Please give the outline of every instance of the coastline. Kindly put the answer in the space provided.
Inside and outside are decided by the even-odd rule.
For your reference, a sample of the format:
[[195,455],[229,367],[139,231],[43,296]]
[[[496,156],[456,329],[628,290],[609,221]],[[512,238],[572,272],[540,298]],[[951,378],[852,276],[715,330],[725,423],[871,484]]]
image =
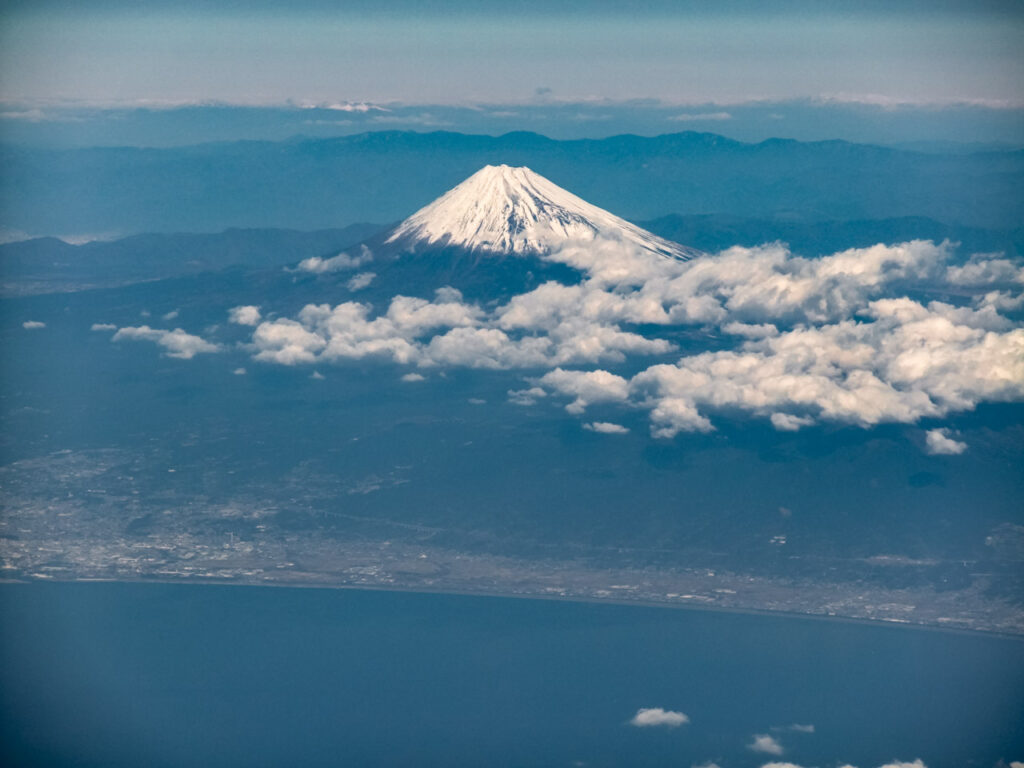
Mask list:
[[289,583],[270,581],[217,580],[213,579],[118,578],[88,577],[73,579],[50,578],[45,579],[1,578],[0,586],[43,584],[84,584],[88,583],[141,585],[150,584],[174,586],[197,586],[335,590],[470,597],[488,599],[534,600],[629,607],[757,616],[781,619],[801,619],[868,626],[922,630],[954,635],[992,637],[1024,642],[1024,634],[987,629],[944,626],[939,624],[771,609],[663,601],[648,599],[631,600],[627,598],[476,590],[437,586],[400,586],[367,584]]

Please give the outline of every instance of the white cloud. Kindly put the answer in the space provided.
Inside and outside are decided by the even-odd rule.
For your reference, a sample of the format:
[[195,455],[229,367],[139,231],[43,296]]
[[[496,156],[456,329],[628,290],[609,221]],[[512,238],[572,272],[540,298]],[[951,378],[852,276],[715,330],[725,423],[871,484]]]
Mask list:
[[296,270],[317,274],[327,273],[344,270],[355,269],[373,260],[373,254],[367,246],[361,245],[358,253],[354,255],[344,252],[330,258],[310,257],[303,260],[297,265]]
[[968,447],[966,443],[953,439],[950,435],[950,430],[945,428],[929,430],[926,434],[926,452],[931,455],[958,455],[964,453]]
[[[1017,274],[1010,260],[980,254],[958,267],[949,267],[952,245],[919,241],[847,250],[814,260],[795,256],[782,244],[730,249],[686,262],[657,257],[620,242],[571,243],[547,257],[581,271],[583,280],[572,286],[549,281],[494,308],[468,303],[452,288],[441,289],[432,300],[396,295],[382,311],[362,303],[307,305],[296,318],[260,323],[252,336],[256,358],[290,365],[376,356],[401,364],[499,369],[515,368],[549,370],[528,389],[508,392],[511,403],[534,405],[538,389],[574,397],[567,409],[578,415],[592,402],[615,402],[649,410],[654,436],[670,437],[681,431],[710,431],[715,413],[769,418],[776,429],[790,432],[824,420],[867,427],[884,422],[908,423],[974,408],[981,402],[1024,400],[1024,329],[1003,314],[1024,307],[1024,297],[1004,290],[987,291],[967,307],[939,302],[924,304],[899,295],[910,288],[1007,280]],[[565,367],[618,364],[638,355],[665,356],[677,347],[648,329],[681,325],[717,327],[729,348],[656,363],[627,380],[605,369],[566,371]],[[353,256],[342,254],[334,267],[353,268]],[[648,330],[641,334],[628,326],[640,324]]]
[[166,321],[170,321],[176,319],[179,314],[179,310],[175,309],[166,313],[161,318]]
[[775,755],[781,755],[784,750],[780,743],[773,736],[766,734],[757,734],[753,736],[753,741],[748,745],[748,749],[757,752]]
[[111,341],[133,340],[152,341],[165,349],[167,356],[180,359],[191,359],[197,354],[220,352],[219,345],[207,341],[198,336],[190,334],[179,328],[172,330],[153,329],[145,325],[137,327],[123,327],[114,334]]
[[233,375],[246,375],[247,373],[246,369],[242,367],[237,368],[233,370]]
[[247,326],[255,326],[259,324],[261,319],[261,313],[259,307],[254,305],[235,306],[229,310],[229,321],[232,323]]
[[724,324],[721,329],[724,333],[741,336],[754,339],[779,335],[779,329],[774,324],[753,324],[733,322],[733,323]]
[[808,417],[803,417],[791,414],[783,413],[771,413],[770,420],[775,429],[782,431],[797,431],[803,427],[813,425],[815,419]]
[[376,274],[372,272],[361,272],[350,278],[346,283],[346,287],[349,291],[354,292],[361,290],[369,286],[375,278]]
[[401,381],[406,382],[421,382],[425,380],[425,378],[423,375],[413,372],[411,372],[406,374],[401,377]]
[[928,768],[921,759],[916,759],[912,762],[894,761],[881,766],[878,768]]
[[993,291],[983,295],[975,300],[975,306],[983,310],[988,309],[998,312],[1014,312],[1024,309],[1024,292],[1015,295],[1008,291]]
[[254,359],[289,365],[315,362],[317,354],[326,346],[326,339],[306,329],[301,323],[287,319],[280,319],[272,322],[263,322],[256,329],[253,336],[253,341],[258,351]]
[[[295,320],[285,318],[261,323],[254,332],[253,339],[257,359],[291,365],[325,360],[358,359],[373,356],[388,358],[402,364],[414,363],[433,364],[432,353],[416,340],[439,328],[470,331],[483,312],[476,306],[463,303],[459,292],[449,288],[439,290],[435,302],[404,296],[395,296],[384,314],[371,318],[372,305],[348,301],[333,307],[326,304],[305,306]],[[437,358],[459,364],[472,363],[470,352],[460,348],[460,343],[472,338],[448,339],[446,348],[445,336],[435,336]],[[496,363],[488,367],[510,367]],[[505,347],[502,342],[494,347]]]
[[94,323],[91,327],[91,331],[112,331],[117,329],[116,325],[108,323]]
[[22,327],[29,330],[36,329],[41,329],[46,327],[46,323],[41,321],[26,321],[22,323]]
[[459,365],[475,368],[489,368],[493,369],[543,367],[547,364],[553,344],[548,338],[525,337],[516,341],[499,329],[487,328],[456,328],[443,335],[434,337],[426,347],[425,354],[428,360],[434,363]]
[[681,712],[668,710],[661,708],[640,708],[628,723],[637,727],[654,727],[658,726],[673,727],[678,727],[689,722],[688,716]]
[[554,390],[562,394],[576,397],[565,409],[571,413],[580,414],[590,405],[595,403],[618,402],[626,401],[629,394],[629,385],[626,379],[604,370],[586,371],[570,371],[557,368],[543,376],[538,382],[543,386]]
[[784,729],[792,732],[810,734],[815,733],[815,726],[812,724],[803,724],[795,723],[784,728]]
[[584,429],[598,433],[607,434],[627,434],[630,430],[626,427],[618,424],[607,422],[591,422],[583,425]]
[[761,768],[801,768],[803,767],[791,762],[784,762],[772,761],[762,765]]
[[946,282],[955,285],[976,287],[980,286],[1016,284],[1024,283],[1024,265],[1018,262],[1003,258],[999,258],[1000,254],[975,254],[964,264],[960,266],[951,266],[947,268],[945,275]]
[[531,387],[526,389],[508,391],[508,398],[511,403],[523,406],[531,406],[536,404],[537,400],[547,396],[547,391],[540,387]]
[[[676,365],[656,365],[634,376],[630,388],[651,407],[656,433],[669,437],[679,431],[708,428],[694,416],[701,408],[742,410],[758,415],[773,415],[773,424],[784,429],[807,425],[810,418],[869,426],[884,422],[909,422],[974,408],[979,402],[1024,399],[1024,329],[991,330],[1003,320],[975,310],[955,308],[935,302],[925,307],[907,298],[871,302],[864,314],[875,322],[844,321],[818,327],[801,326],[773,338],[745,342],[739,349],[684,357]],[[800,420],[786,419],[786,414],[798,416]]]

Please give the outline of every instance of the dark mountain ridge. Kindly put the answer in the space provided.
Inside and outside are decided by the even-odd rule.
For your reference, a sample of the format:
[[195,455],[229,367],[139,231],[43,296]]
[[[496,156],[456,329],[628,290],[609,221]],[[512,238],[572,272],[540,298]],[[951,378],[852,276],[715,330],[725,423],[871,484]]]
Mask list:
[[622,135],[606,139],[559,141],[526,131],[495,136],[387,131],[327,139],[295,139],[283,142],[248,141],[163,149],[113,148],[53,150],[1,147],[0,158],[6,171],[0,185],[1,227],[33,233],[66,235],[87,232],[131,232],[218,231],[231,227],[332,228],[360,221],[396,221],[487,164],[525,165],[596,205],[633,220],[646,220],[674,213],[689,215],[721,214],[749,218],[774,218],[783,214],[804,221],[846,220],[922,216],[950,224],[990,228],[1014,228],[1024,217],[1024,203],[1017,192],[1024,183],[1024,151],[930,154],[838,141],[811,142],[777,139],[748,144],[712,134],[689,132],[649,137]]

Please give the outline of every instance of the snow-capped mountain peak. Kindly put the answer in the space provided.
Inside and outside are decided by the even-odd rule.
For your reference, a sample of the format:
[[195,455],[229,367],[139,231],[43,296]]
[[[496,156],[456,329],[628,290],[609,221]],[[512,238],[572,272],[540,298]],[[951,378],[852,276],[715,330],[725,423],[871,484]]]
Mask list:
[[424,246],[457,247],[473,252],[522,255],[550,253],[568,241],[588,241],[601,238],[623,241],[658,255],[676,259],[688,259],[700,253],[660,238],[576,196],[526,167],[494,166],[488,165],[398,225],[386,242],[401,244],[411,250],[418,250]]

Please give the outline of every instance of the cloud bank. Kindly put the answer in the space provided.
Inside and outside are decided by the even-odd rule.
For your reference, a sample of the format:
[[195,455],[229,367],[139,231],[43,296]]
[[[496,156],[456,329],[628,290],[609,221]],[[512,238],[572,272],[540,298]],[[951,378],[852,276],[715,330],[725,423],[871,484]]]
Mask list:
[[[357,301],[307,305],[295,316],[263,321],[255,305],[232,308],[231,321],[254,326],[249,348],[258,362],[297,365],[375,358],[418,369],[448,366],[528,372],[525,387],[509,390],[509,402],[526,407],[553,400],[580,417],[594,404],[647,411],[653,436],[668,439],[682,432],[713,432],[717,418],[764,418],[778,431],[795,431],[828,422],[868,428],[881,423],[914,423],[974,409],[981,403],[1024,401],[1024,328],[1014,314],[1024,311],[1024,265],[999,254],[978,254],[957,262],[952,244],[918,241],[845,250],[819,259],[805,259],[777,243],[754,248],[737,247],[686,262],[657,257],[614,240],[570,243],[545,258],[577,269],[582,279],[573,285],[550,281],[495,306],[469,302],[455,288],[442,288],[430,299],[398,295],[381,308]],[[366,248],[327,259],[307,259],[298,269],[312,273],[356,268],[373,258]],[[926,450],[936,454],[963,452],[962,444],[935,428],[928,433]],[[350,291],[364,287],[372,273],[359,273],[349,280]],[[153,338],[154,330],[123,331],[117,337]],[[680,355],[679,347],[694,348],[693,338],[703,338],[705,350]],[[213,351],[179,341],[182,351]]]

